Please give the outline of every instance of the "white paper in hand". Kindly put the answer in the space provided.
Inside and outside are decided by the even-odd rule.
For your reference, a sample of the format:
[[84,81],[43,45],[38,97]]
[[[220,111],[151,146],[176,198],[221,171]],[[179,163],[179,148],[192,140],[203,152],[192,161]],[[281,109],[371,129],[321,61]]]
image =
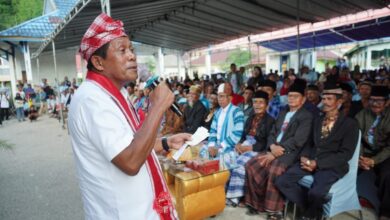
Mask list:
[[199,127],[196,131],[192,136],[192,137],[191,141],[187,141],[186,144],[193,146],[197,145],[204,140],[209,136],[209,133],[207,129],[203,127]]
[[193,135],[191,141],[188,141],[185,143],[183,145],[173,156],[174,161],[175,160],[178,160],[182,154],[183,154],[187,146],[193,146],[197,145],[207,138],[209,135],[209,133],[207,129],[203,127],[199,127]]

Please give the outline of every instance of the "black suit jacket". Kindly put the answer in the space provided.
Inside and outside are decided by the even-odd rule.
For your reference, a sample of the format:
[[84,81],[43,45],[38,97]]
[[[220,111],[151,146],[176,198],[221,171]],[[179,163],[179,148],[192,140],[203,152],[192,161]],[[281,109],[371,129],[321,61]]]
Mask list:
[[338,118],[328,137],[321,140],[321,133],[322,123],[324,119],[324,115],[319,118],[315,119],[313,127],[313,146],[307,146],[302,153],[303,156],[308,156],[312,159],[316,160],[317,164],[317,169],[333,169],[341,176],[345,175],[349,171],[348,161],[351,159],[356,148],[357,143],[359,134],[359,130],[357,122],[354,119],[344,116],[341,112]]
[[282,126],[286,115],[289,110],[287,109],[281,112],[278,117],[272,129],[268,138],[267,145],[267,149],[270,151],[271,144],[278,144],[280,145],[285,148],[284,154],[277,159],[288,166],[294,163],[297,159],[303,147],[308,140],[311,132],[312,126],[313,114],[307,110],[302,106],[293,116],[290,121],[286,129],[280,142],[278,143],[276,140],[281,131]]
[[207,116],[208,111],[205,106],[204,106],[200,100],[199,100],[192,106],[194,107],[187,106],[184,111],[184,132],[187,132],[193,134],[199,128],[197,127],[203,126],[204,121],[206,116]]
[[[267,139],[275,122],[275,121],[267,112],[257,126],[255,138],[257,143],[253,145],[253,151],[257,152],[261,152],[266,150],[267,144]],[[245,124],[244,130],[240,143],[242,143],[245,141],[246,137],[249,133],[251,128],[252,122],[256,114],[252,114],[247,120]]]

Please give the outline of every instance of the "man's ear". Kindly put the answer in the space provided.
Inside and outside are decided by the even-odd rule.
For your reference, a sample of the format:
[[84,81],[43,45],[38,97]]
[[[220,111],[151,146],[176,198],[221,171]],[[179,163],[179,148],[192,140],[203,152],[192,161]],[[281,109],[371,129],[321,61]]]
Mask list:
[[341,98],[337,100],[337,104],[340,105],[344,104],[343,103],[343,99]]
[[102,57],[93,55],[90,59],[91,59],[91,62],[94,68],[100,72],[102,72],[104,70],[103,63],[103,59]]
[[303,96],[303,103],[307,102],[306,101],[306,96]]

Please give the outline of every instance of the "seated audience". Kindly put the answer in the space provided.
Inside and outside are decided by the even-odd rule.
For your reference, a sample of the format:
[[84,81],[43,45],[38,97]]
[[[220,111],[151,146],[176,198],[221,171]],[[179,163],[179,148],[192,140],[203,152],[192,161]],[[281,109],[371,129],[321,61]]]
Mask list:
[[268,79],[259,83],[259,85],[258,89],[267,93],[268,93],[269,97],[269,102],[267,112],[270,115],[275,119],[277,119],[280,111],[284,108],[283,107],[281,104],[279,99],[276,95],[276,84],[275,82]]
[[320,99],[318,86],[312,85],[308,85],[307,88],[306,85],[306,81],[305,81],[301,79],[297,79],[293,82],[295,83],[299,83],[303,85],[301,86],[305,86],[306,88],[305,94],[306,100],[304,104],[304,108],[305,108],[312,113],[314,117],[318,117],[320,114],[320,110],[317,105],[318,105],[318,101],[315,99]]
[[244,102],[238,105],[239,109],[240,107],[244,114],[244,122],[246,122],[246,121],[250,115],[251,115],[253,111],[252,102],[252,97],[254,92],[254,88],[250,86],[249,86],[245,88],[243,96],[244,98]]
[[183,122],[181,117],[180,117],[175,113],[171,110],[169,108],[167,112],[166,110],[163,126],[161,132],[161,136],[169,135],[170,134],[174,134],[182,131],[182,126]]
[[344,115],[349,117],[353,118],[356,116],[353,114],[359,113],[354,109],[352,109],[352,88],[349,84],[345,83],[340,83],[339,85],[342,90],[343,93],[342,98],[342,105],[340,109],[341,113],[342,111]]
[[288,108],[280,113],[271,131],[267,141],[267,151],[256,156],[247,162],[246,167],[246,181],[247,189],[245,193],[245,202],[248,207],[248,214],[255,214],[259,212],[268,212],[268,219],[281,219],[284,206],[284,199],[280,193],[276,188],[274,184],[274,179],[278,176],[284,173],[287,168],[296,161],[298,155],[302,148],[309,138],[313,117],[311,113],[303,107],[305,100],[304,94],[306,89],[300,84],[292,84],[288,96]]
[[320,93],[318,86],[314,85],[308,85],[306,89],[306,98],[307,102],[308,102],[314,105],[314,106],[318,107],[321,102],[321,98]]
[[381,219],[390,219],[390,108],[385,106],[389,95],[389,91],[387,87],[381,86],[373,86],[369,100],[369,108],[366,108],[356,115],[357,120],[362,133],[362,145],[361,156],[359,162],[359,173],[357,183],[359,196],[367,200],[375,209],[378,213]]
[[220,107],[215,114],[211,125],[210,134],[207,145],[203,147],[200,151],[200,156],[204,158],[215,158],[220,159],[221,166],[226,168],[230,168],[235,166],[236,158],[237,154],[235,151],[235,145],[238,143],[242,136],[244,124],[244,116],[242,111],[238,107],[233,105],[231,102],[233,92],[232,87],[229,83],[224,83],[218,86],[218,102]]
[[189,133],[193,134],[199,127],[203,126],[203,123],[208,111],[207,110],[200,100],[201,88],[201,87],[197,85],[194,85],[190,87],[189,92],[188,101],[187,99],[188,105],[185,107],[183,116],[184,126],[183,131]]
[[256,88],[259,83],[264,80],[264,78],[261,68],[259,66],[255,66],[252,72],[252,76],[248,79],[247,84],[248,86],[252,86],[250,87]]
[[[275,183],[280,192],[289,200],[297,204],[302,210],[302,219],[322,219],[323,206],[329,199],[327,195],[331,187],[336,181],[344,176],[348,172],[349,168],[348,162],[352,157],[355,150],[359,132],[357,123],[352,119],[343,115],[338,109],[342,102],[342,89],[334,84],[327,83],[324,89],[322,99],[324,115],[314,120],[313,127],[313,143],[307,145],[301,154],[300,160],[294,163],[295,164],[283,174],[276,179]],[[307,190],[298,184],[299,179],[307,175],[313,175],[314,181],[310,189]]]
[[351,106],[349,115],[355,115],[360,112],[363,108],[367,108],[369,103],[369,98],[371,91],[372,83],[368,81],[362,81],[358,86],[358,100],[354,101],[353,99]]
[[136,87],[136,86],[133,82],[129,82],[127,85],[127,87],[128,97],[131,103],[134,104],[136,99],[137,99],[137,97],[136,93],[138,93],[138,87]]
[[202,97],[207,98],[205,99],[210,99],[210,96],[215,93],[214,88],[214,84],[211,82],[207,82],[209,83],[205,83],[205,85],[203,86],[205,86],[204,90],[205,90],[203,94],[202,93]]
[[216,112],[219,108],[218,99],[217,94],[213,93],[214,94],[210,94],[208,99],[209,103],[209,111],[204,121],[204,127],[210,130],[211,124],[214,116]]
[[248,119],[245,124],[244,131],[240,141],[235,147],[236,151],[239,155],[237,159],[237,167],[232,170],[230,180],[228,184],[226,196],[228,205],[237,206],[244,194],[245,172],[245,166],[246,162],[255,156],[260,152],[266,151],[267,139],[274,123],[274,119],[266,112],[268,101],[268,94],[262,91],[257,91],[252,99],[254,112]]

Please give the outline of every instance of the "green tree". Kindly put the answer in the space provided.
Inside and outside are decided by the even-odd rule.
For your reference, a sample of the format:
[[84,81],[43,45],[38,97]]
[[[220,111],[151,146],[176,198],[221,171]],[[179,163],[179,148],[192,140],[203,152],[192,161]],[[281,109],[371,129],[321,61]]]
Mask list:
[[150,57],[146,60],[146,62],[145,63],[149,71],[150,72],[154,74],[157,72],[155,72],[156,68],[156,64],[155,59],[154,59]]
[[230,64],[235,63],[239,69],[240,66],[246,66],[250,64],[251,55],[249,50],[234,49],[236,50],[231,51],[225,61],[221,63],[220,64],[221,69],[228,71],[230,70]]
[[12,16],[10,16],[14,14],[12,4],[12,0],[0,0],[0,30],[3,30],[9,27],[11,22]]
[[43,8],[43,4],[44,0],[0,0],[0,31],[11,27],[31,19],[42,15]]

